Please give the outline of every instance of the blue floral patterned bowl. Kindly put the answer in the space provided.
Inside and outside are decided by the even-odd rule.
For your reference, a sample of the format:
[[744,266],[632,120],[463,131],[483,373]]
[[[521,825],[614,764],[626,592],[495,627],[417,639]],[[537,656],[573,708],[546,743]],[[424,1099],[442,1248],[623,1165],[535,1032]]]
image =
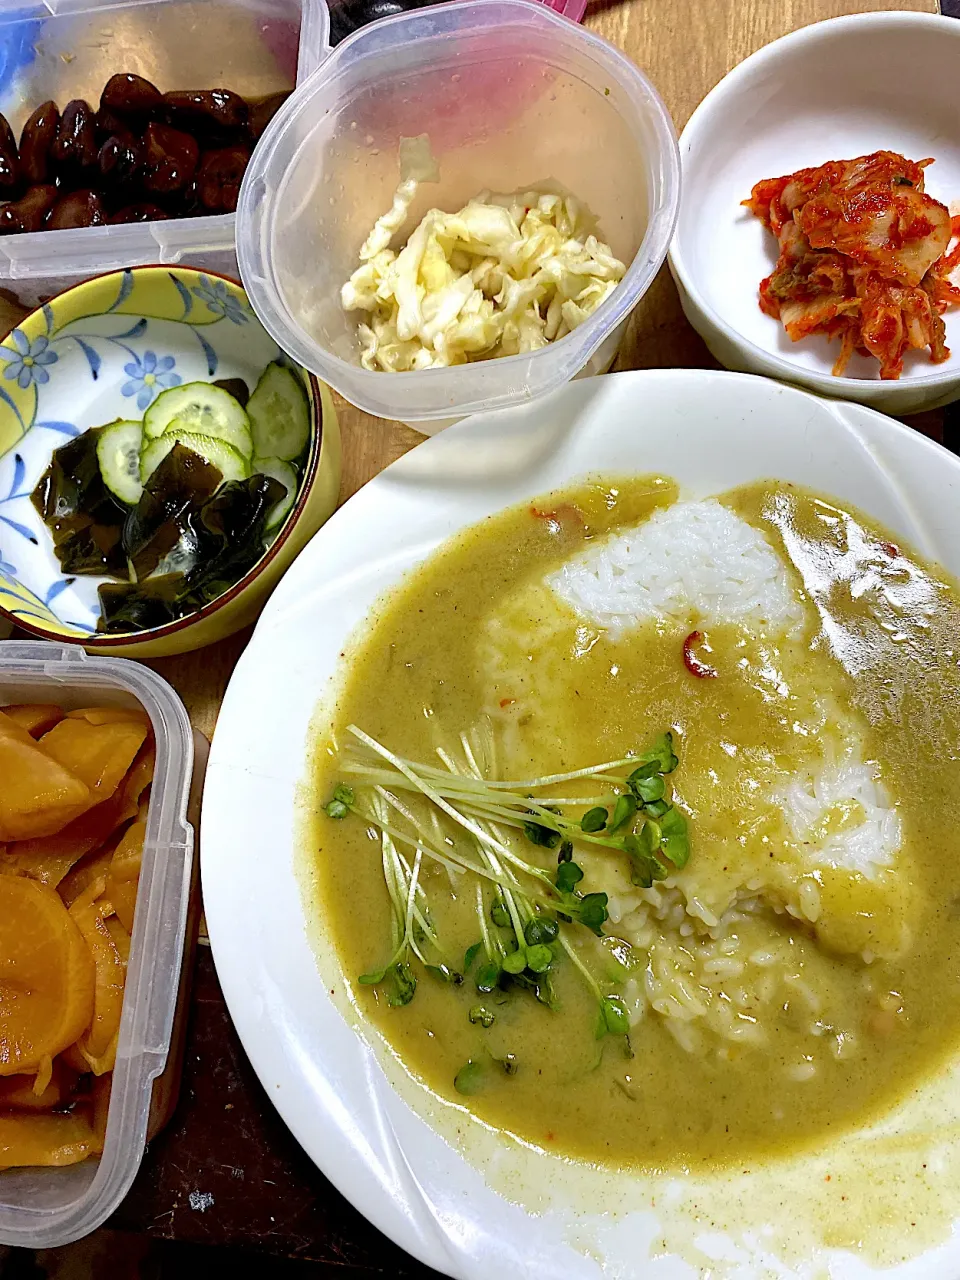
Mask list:
[[102,276],[68,290],[32,313],[0,342],[0,616],[43,638],[79,641],[93,650],[152,657],[196,648],[226,636],[252,620],[287,565],[334,508],[339,480],[339,433],[330,393],[314,377],[299,370],[311,404],[312,434],[310,453],[298,499],[272,545],[258,564],[232,588],[196,614],[154,630],[121,635],[96,635],[99,578],[62,575],[50,536],[29,498],[56,448],[89,428],[120,418],[139,418],[161,391],[191,381],[242,378],[252,390],[267,363],[286,357],[257,320],[239,284],[190,268],[143,267]]

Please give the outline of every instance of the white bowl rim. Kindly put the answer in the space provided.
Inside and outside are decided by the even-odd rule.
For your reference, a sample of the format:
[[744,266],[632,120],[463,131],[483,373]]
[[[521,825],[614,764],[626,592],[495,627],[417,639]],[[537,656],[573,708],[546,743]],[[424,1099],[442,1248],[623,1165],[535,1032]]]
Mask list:
[[[896,380],[881,381],[828,374],[799,365],[758,345],[739,331],[707,302],[682,258],[679,216],[668,253],[668,263],[682,289],[714,326],[763,367],[766,374],[802,384],[831,398],[845,398],[863,394],[864,387],[875,392],[882,387],[886,395],[949,387],[960,382],[957,371],[922,372],[903,382]],[[783,52],[805,44],[814,44],[838,32],[861,26],[875,29],[917,26],[949,30],[955,38],[960,39],[960,22],[944,14],[919,11],[893,10],[849,14],[813,23],[777,38],[749,55],[721,79],[705,96],[692,113],[679,138],[681,161],[681,207],[685,188],[683,158],[692,140],[723,101],[748,76],[766,62],[776,62]]]

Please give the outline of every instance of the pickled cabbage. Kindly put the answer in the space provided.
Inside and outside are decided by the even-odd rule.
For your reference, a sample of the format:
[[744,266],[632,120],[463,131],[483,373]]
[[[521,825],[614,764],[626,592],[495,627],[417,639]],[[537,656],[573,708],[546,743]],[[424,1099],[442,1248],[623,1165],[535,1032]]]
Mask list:
[[455,214],[431,208],[397,252],[388,246],[407,218],[421,182],[437,180],[424,156],[426,139],[416,139],[412,153],[408,151],[392,207],[376,223],[360,251],[360,265],[340,291],[344,311],[367,313],[357,328],[362,366],[371,371],[398,372],[456,365],[477,359],[528,353],[562,337],[582,323],[613,291],[627,270],[595,232],[595,219],[573,196],[530,191],[503,196],[483,191]]

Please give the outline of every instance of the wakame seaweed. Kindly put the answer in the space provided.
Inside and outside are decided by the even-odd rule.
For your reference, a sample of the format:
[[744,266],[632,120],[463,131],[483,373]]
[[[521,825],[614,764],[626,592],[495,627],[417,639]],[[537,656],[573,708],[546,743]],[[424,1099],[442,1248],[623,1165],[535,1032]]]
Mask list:
[[279,482],[260,473],[244,480],[220,484],[220,472],[178,443],[151,477],[137,506],[129,513],[125,534],[131,538],[127,548],[134,566],[166,567],[172,571],[127,584],[103,584],[99,589],[101,608],[100,631],[109,633],[156,628],[195,612],[233,586],[263,555],[264,526],[270,511],[285,491]]
[[213,385],[231,394],[244,409],[248,403],[250,398],[250,392],[245,381],[241,378],[229,378],[215,381]]
[[97,456],[97,445],[101,429],[93,429],[79,436],[54,451],[51,461],[31,494],[31,502],[51,532],[56,556],[65,574],[125,577],[127,573],[126,555],[122,545],[122,532],[126,509],[113,496],[103,482]]
[[98,585],[101,610],[98,631],[113,634],[146,630],[188,617],[229,591],[257,564],[280,531],[302,481],[310,430],[309,404],[299,379],[277,361],[265,368],[253,394],[243,378],[227,378],[211,384],[196,382],[161,391],[143,422],[123,419],[84,432],[55,450],[30,499],[49,531],[60,567],[65,574],[117,579]]
[[191,523],[199,519],[204,503],[210,499],[223,479],[221,472],[187,447],[178,442],[157,467],[144,486],[139,502],[128,512],[123,531],[124,547],[138,582],[142,582],[178,544],[186,533],[189,538]]
[[205,504],[200,514],[199,523],[203,552],[200,565],[188,578],[191,593],[196,599],[198,607],[215,599],[248,572],[263,553],[264,525],[273,506],[284,497],[285,488],[281,483],[269,476],[258,474],[241,481],[232,481],[222,485],[213,498]]
[[151,629],[163,625],[181,616],[178,603],[185,589],[185,576],[179,572],[153,576],[142,583],[122,582],[101,584],[98,590],[101,607],[101,615],[97,631],[112,634]]

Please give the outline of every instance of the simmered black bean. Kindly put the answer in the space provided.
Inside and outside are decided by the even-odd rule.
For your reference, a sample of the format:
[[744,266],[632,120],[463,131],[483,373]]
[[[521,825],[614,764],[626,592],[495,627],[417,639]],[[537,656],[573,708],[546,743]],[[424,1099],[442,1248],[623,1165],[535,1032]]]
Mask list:
[[125,139],[112,135],[104,142],[99,151],[98,162],[101,177],[105,185],[112,189],[131,182],[139,169],[142,151],[142,145],[134,138]]
[[0,114],[0,193],[7,194],[13,193],[19,185],[20,177],[20,163],[18,150],[15,137],[5,117]]
[[273,94],[251,103],[248,125],[248,130],[251,140],[255,143],[260,137],[273,117],[289,96],[289,91]]
[[64,109],[50,150],[50,154],[54,164],[64,177],[74,177],[96,164],[98,152],[96,140],[94,111],[84,99],[74,99],[67,103]]
[[164,220],[168,217],[167,213],[156,204],[148,203],[130,204],[119,210],[109,217],[108,222],[112,224],[120,224],[137,223]]
[[20,199],[0,206],[0,234],[6,234],[37,231],[42,230],[48,214],[58,199],[58,189],[52,184],[32,186]]
[[180,191],[189,183],[195,174],[199,157],[199,146],[192,136],[179,130],[154,122],[149,125],[144,136],[143,165],[143,186],[149,192],[164,194]]
[[194,91],[176,91],[165,93],[163,99],[167,120],[174,126],[192,131],[206,132],[212,127],[220,130],[237,131],[246,128],[249,112],[246,101],[236,94],[224,89]]
[[81,228],[104,224],[106,220],[106,215],[100,196],[94,191],[87,189],[73,192],[59,199],[51,211],[46,229],[52,230]]
[[60,112],[55,102],[49,99],[35,110],[24,125],[21,135],[19,151],[23,179],[29,184],[46,184],[52,176],[50,153],[60,123]]
[[120,73],[110,77],[101,93],[100,108],[122,114],[138,114],[155,112],[162,102],[162,95],[157,87],[143,77],[129,73]]
[[205,210],[211,213],[228,213],[236,210],[241,183],[250,155],[249,148],[238,145],[207,152],[203,155],[197,177],[199,196]]

